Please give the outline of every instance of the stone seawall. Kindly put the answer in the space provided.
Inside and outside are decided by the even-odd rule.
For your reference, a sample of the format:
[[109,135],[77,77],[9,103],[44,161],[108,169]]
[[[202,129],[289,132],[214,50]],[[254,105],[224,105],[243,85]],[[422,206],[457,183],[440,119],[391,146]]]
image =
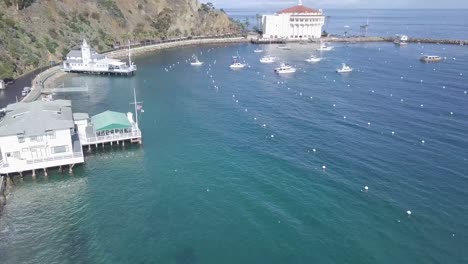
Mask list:
[[[181,47],[186,46],[200,45],[209,44],[218,44],[241,43],[246,43],[250,41],[244,37],[236,37],[234,38],[224,38],[202,39],[198,39],[177,41],[173,42],[161,43],[145,46],[134,48],[131,49],[132,55],[136,55],[141,54],[152,51]],[[120,50],[112,51],[104,54],[111,58],[120,58],[128,56],[128,49],[122,49]]]

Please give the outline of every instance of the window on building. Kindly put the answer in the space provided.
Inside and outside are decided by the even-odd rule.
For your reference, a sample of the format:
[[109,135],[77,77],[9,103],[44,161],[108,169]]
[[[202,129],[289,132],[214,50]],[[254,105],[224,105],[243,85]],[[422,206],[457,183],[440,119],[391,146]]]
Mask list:
[[41,142],[43,140],[42,136],[31,136],[30,139],[31,142]]
[[56,139],[56,136],[55,131],[48,131],[47,130],[46,135],[49,139]]
[[65,146],[60,146],[52,147],[52,149],[51,149],[53,154],[56,154],[68,152],[68,146],[64,145]]
[[25,140],[24,136],[18,136],[18,143],[24,143],[25,141]]

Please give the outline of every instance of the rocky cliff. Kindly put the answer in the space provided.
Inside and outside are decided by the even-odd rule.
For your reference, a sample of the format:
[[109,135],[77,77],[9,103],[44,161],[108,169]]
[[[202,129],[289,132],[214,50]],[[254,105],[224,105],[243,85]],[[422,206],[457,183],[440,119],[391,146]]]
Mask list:
[[40,66],[48,65],[52,61],[59,61],[72,48],[79,45],[81,39],[86,38],[91,45],[99,51],[109,50],[115,42],[120,42],[126,43],[128,39],[132,40],[159,39],[229,33],[237,33],[239,28],[223,11],[215,10],[211,4],[202,4],[195,0],[29,0],[25,1],[17,0],[0,0],[0,78],[15,77]]

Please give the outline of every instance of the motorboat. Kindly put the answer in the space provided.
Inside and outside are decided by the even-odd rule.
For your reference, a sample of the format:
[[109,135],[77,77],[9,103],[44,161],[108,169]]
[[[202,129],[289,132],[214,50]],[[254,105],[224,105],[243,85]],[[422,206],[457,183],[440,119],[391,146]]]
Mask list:
[[322,43],[324,44],[321,44],[319,48],[316,49],[319,51],[330,51],[334,48],[332,46],[328,46],[326,43]]
[[420,60],[423,62],[438,62],[442,60],[442,57],[433,55],[425,55],[420,58]]
[[203,62],[199,61],[197,57],[194,55],[193,57],[194,61],[190,62],[191,66],[199,66],[203,65]]
[[353,71],[353,69],[348,66],[344,63],[342,63],[342,67],[341,69],[337,69],[336,72],[339,73],[349,73]]
[[265,64],[274,63],[275,61],[275,57],[271,56],[265,56],[261,58],[260,61],[260,62]]
[[295,73],[297,69],[287,64],[283,63],[279,67],[274,70],[276,73],[280,74]]
[[407,43],[408,39],[409,39],[407,35],[396,35],[396,39],[394,40],[394,44],[399,45],[401,46],[409,44]]
[[312,56],[304,61],[311,63],[316,63],[321,61],[322,59],[323,58],[319,58],[312,55]]
[[254,50],[254,53],[262,53],[263,51],[263,49],[259,48],[258,48]]
[[245,67],[246,65],[247,64],[240,63],[239,60],[239,56],[233,56],[231,65],[230,66],[231,69],[241,69]]

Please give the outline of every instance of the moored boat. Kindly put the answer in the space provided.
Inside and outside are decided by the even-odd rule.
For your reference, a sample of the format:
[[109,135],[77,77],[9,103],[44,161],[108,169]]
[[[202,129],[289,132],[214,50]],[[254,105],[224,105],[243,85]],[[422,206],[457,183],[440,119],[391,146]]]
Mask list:
[[247,65],[243,63],[240,63],[239,58],[239,56],[233,56],[232,58],[232,62],[230,66],[231,69],[241,69],[245,67]]
[[275,57],[271,56],[265,56],[261,58],[260,61],[260,62],[265,64],[274,63],[275,61]]
[[312,55],[311,57],[305,60],[306,62],[313,63],[319,62],[323,59],[321,58],[319,58]]
[[442,57],[433,55],[425,55],[420,58],[420,60],[423,62],[438,62],[442,60]]
[[342,63],[342,68],[336,70],[337,73],[349,73],[353,71],[353,68],[351,68],[344,63]]
[[287,64],[283,63],[279,67],[274,70],[276,73],[280,74],[295,73],[297,69]]

